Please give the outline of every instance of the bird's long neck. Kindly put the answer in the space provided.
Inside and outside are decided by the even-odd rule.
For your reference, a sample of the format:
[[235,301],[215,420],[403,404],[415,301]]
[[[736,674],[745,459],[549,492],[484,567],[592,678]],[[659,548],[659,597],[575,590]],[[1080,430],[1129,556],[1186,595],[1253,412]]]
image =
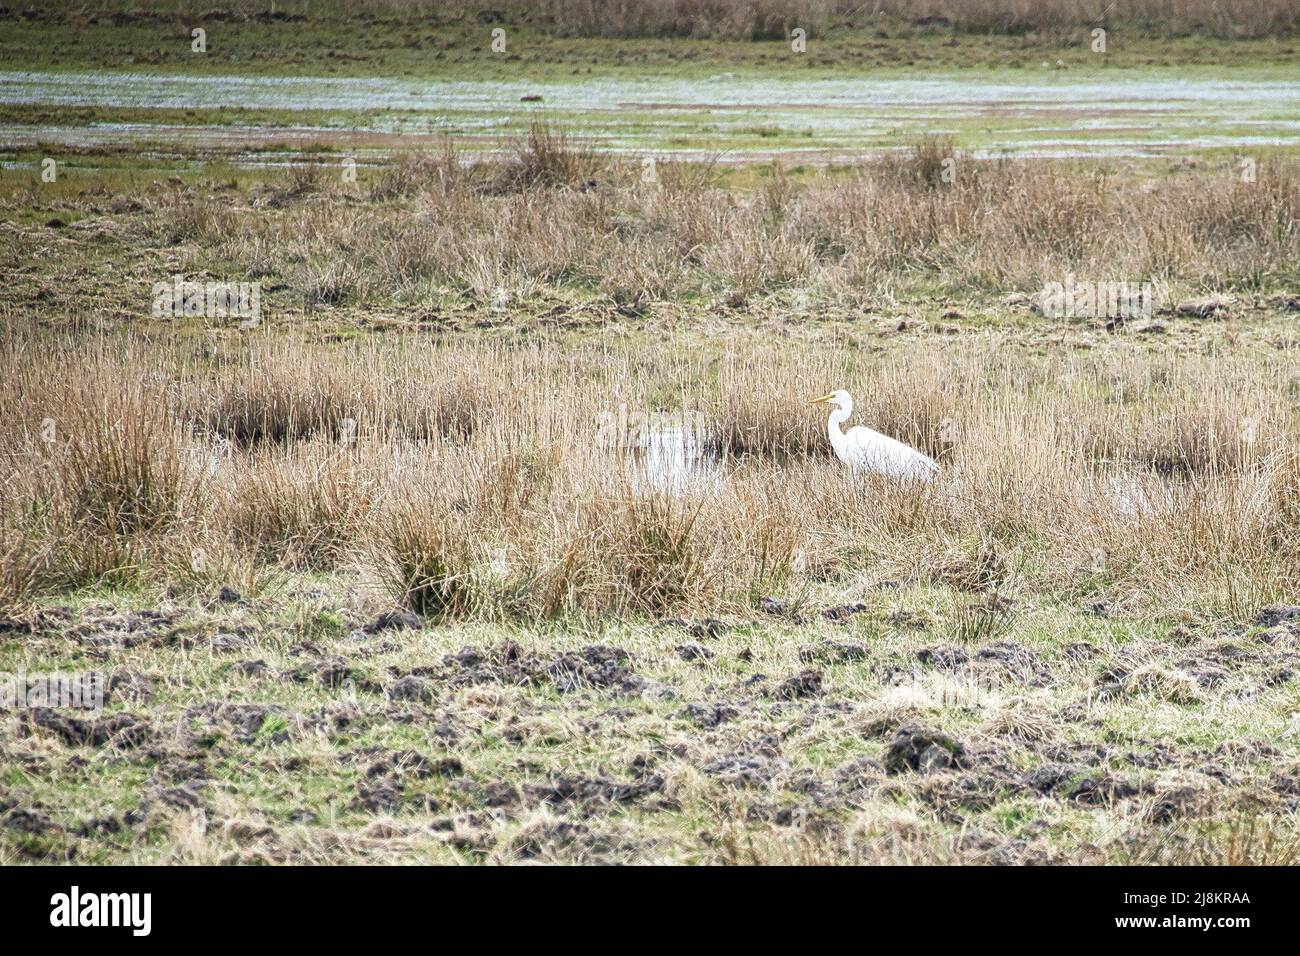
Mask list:
[[829,415],[827,425],[828,436],[833,449],[840,454],[847,446],[848,440],[840,426],[851,416],[852,408],[835,408]]

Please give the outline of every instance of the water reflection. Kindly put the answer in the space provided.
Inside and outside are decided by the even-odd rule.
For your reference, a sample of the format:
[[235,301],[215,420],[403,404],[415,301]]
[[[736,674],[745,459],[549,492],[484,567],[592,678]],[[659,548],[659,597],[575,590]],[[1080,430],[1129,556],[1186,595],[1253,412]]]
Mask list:
[[725,462],[716,455],[706,451],[704,435],[700,429],[691,425],[661,424],[644,428],[628,449],[627,474],[635,491],[662,491],[676,496],[719,489],[728,469]]

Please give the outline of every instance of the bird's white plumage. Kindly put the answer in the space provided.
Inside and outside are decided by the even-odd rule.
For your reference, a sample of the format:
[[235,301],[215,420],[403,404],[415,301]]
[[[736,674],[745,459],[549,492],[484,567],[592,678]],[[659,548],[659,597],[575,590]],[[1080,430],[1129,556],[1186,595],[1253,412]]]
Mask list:
[[828,419],[827,426],[828,436],[837,457],[855,471],[878,473],[889,477],[928,480],[938,473],[939,465],[932,459],[902,442],[863,426],[856,426],[842,432],[841,426],[853,413],[853,399],[846,390],[838,390],[816,401],[829,403],[835,406]]

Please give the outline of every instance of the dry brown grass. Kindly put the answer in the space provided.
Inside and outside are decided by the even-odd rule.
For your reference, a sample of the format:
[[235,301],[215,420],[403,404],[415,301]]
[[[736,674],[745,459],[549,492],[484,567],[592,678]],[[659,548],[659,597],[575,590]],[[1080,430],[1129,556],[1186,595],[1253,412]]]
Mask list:
[[160,556],[162,543],[185,523],[201,493],[202,476],[186,466],[184,434],[172,410],[159,400],[163,380],[142,369],[139,378],[115,379],[122,369],[117,360],[98,348],[79,355],[77,374],[68,377],[27,360],[21,343],[11,343],[6,357],[12,361],[0,407],[4,424],[0,442],[6,463],[2,524],[6,532],[0,594],[11,600],[22,599],[35,585],[70,587],[104,581],[131,579],[145,563]]
[[662,163],[656,184],[642,181],[640,166],[598,157],[539,124],[505,158],[474,164],[445,151],[402,159],[368,191],[369,202],[341,201],[348,188],[337,181],[303,194],[289,179],[272,193],[296,198],[241,210],[239,201],[180,190],[146,196],[139,225],[167,244],[181,241],[194,260],[248,262],[248,275],[282,278],[311,306],[424,303],[454,294],[489,303],[548,292],[595,294],[618,303],[648,304],[704,296],[738,307],[751,299],[800,293],[813,304],[879,305],[916,288],[957,293],[1033,293],[1072,274],[1085,281],[1126,280],[1191,291],[1269,289],[1295,282],[1300,252],[1300,174],[1292,161],[1263,160],[1252,184],[1226,164],[1150,180],[1083,173],[1049,161],[975,161],[939,139],[848,171],[829,170],[795,179],[776,169],[759,188],[723,188],[706,168]]
[[552,128],[540,120],[535,120],[509,151],[510,157],[497,171],[491,186],[492,192],[518,192],[540,187],[590,188],[596,185],[595,177],[601,173],[606,161],[598,154],[575,141],[565,132]]
[[[1300,507],[1293,447],[1297,424],[1286,395],[1293,372],[1285,358],[1139,357],[1129,354],[1037,360],[969,343],[915,356],[759,345],[714,362],[665,350],[650,357],[573,347],[513,348],[473,341],[433,348],[402,338],[341,348],[282,337],[247,344],[240,359],[199,363],[181,342],[139,345],[31,332],[7,345],[3,406],[5,600],[127,575],[191,582],[195,549],[211,558],[210,578],[231,567],[369,568],[392,596],[436,614],[541,617],[572,613],[647,613],[740,607],[771,588],[795,593],[811,579],[893,576],[978,590],[1112,591],[1225,614],[1239,614],[1296,584],[1300,557],[1287,523]],[[625,450],[602,444],[600,413],[618,404],[670,413],[665,394],[703,415],[707,441],[725,460],[721,474],[675,497],[648,485]],[[929,488],[865,480],[853,485],[824,450],[823,421],[802,400],[839,384],[855,390],[862,420],[939,454],[945,476]],[[59,438],[51,450],[37,432],[51,418]]]
[[346,445],[333,452],[316,444],[306,444],[285,449],[259,450],[231,457],[228,465],[232,474],[225,490],[227,497],[222,512],[223,523],[229,528],[236,545],[250,551],[259,560],[294,568],[331,569],[338,567],[356,542],[371,504],[371,490],[364,467]]

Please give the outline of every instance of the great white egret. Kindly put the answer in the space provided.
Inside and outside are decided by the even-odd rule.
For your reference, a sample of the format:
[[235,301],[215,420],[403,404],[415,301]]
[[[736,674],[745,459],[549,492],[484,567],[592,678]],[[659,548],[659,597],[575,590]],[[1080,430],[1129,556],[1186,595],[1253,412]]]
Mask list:
[[868,471],[891,477],[930,480],[940,469],[935,461],[904,443],[863,426],[854,426],[844,433],[839,426],[851,417],[853,410],[853,398],[847,391],[841,389],[813,400],[811,404],[829,403],[837,407],[829,415],[827,426],[829,439],[837,457],[855,471]]

